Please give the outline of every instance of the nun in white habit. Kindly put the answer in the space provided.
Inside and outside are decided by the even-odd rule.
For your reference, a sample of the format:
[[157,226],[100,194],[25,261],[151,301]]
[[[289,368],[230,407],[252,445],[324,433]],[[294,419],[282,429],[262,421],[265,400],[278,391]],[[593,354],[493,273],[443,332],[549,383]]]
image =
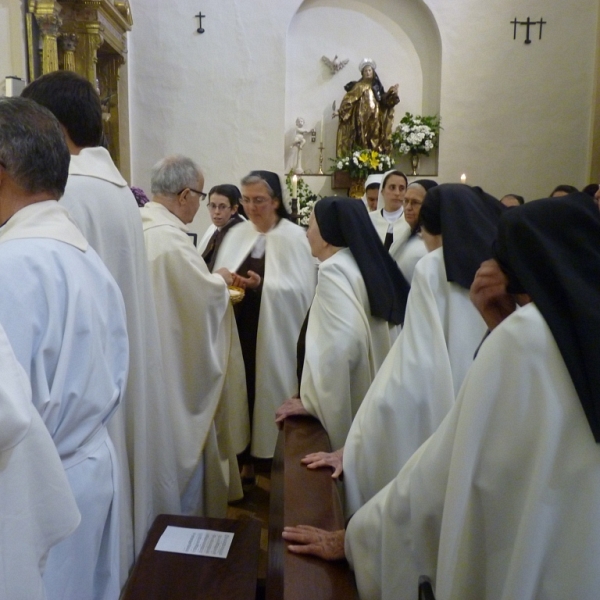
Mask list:
[[411,234],[398,253],[396,261],[400,269],[407,281],[412,282],[415,267],[418,261],[427,253],[427,249],[422,237],[419,221],[419,213],[426,194],[428,190],[438,185],[434,180],[422,179],[409,184],[407,188],[404,200],[404,218],[411,228]]
[[369,212],[376,211],[379,197],[379,191],[381,186],[381,182],[383,178],[384,174],[370,174],[365,181],[365,193],[362,197],[362,201]]
[[[590,198],[580,194],[559,199],[539,200],[506,212],[500,223],[496,259],[483,265],[472,287],[472,295],[489,325],[500,322],[483,344],[454,406],[436,433],[419,449],[394,480],[351,518],[345,536],[345,554],[353,567],[361,599],[413,599],[419,575],[431,577],[439,600],[502,600],[517,598],[528,600],[596,600],[600,586],[600,502],[600,371],[597,367],[600,318],[597,308],[600,302],[600,213]],[[303,542],[315,538],[313,530],[287,532],[286,536]],[[327,536],[322,535],[310,551],[323,555]],[[506,276],[500,285],[493,273],[499,264]],[[521,304],[533,301],[515,311],[515,299]]]
[[404,328],[367,395],[349,433],[344,450],[343,463],[347,513],[352,514],[396,476],[407,460],[437,428],[454,403],[457,394],[486,330],[484,321],[469,299],[469,289],[479,265],[491,256],[499,218],[503,208],[496,199],[466,185],[444,184],[429,191],[421,208],[420,221],[422,232],[431,252],[417,264],[409,298]]
[[73,532],[80,522],[80,515],[56,448],[41,418],[33,406],[31,388],[25,372],[16,359],[3,328],[0,326],[0,575],[0,598],[14,600],[42,600],[46,598],[42,578],[45,561],[50,548]]
[[311,414],[319,419],[328,433],[332,446],[337,448],[343,445],[354,417],[363,399],[391,346],[396,328],[403,320],[409,287],[399,270],[380,243],[368,220],[368,214],[363,205],[350,198],[328,197],[318,202],[310,219],[307,235],[313,255],[321,261],[315,297],[311,306],[306,332],[305,349],[299,396],[289,400],[277,411],[277,423],[294,414]]
[[377,209],[369,214],[375,228],[383,244],[388,252],[395,241],[396,246],[404,244],[409,237],[411,229],[404,217],[404,200],[408,182],[406,176],[400,171],[394,169],[387,172],[383,176],[379,190]]
[[419,237],[415,235],[415,225],[408,222],[405,214],[404,205],[408,184],[406,176],[398,170],[391,170],[384,174],[380,188],[377,210],[370,213],[369,215],[382,242],[402,272],[406,280],[410,283],[415,264],[426,252],[424,247]]
[[[266,171],[254,171],[242,180],[242,203],[249,220],[236,226],[228,233],[219,249],[213,270],[225,268],[244,277],[258,275],[262,278],[259,287],[247,289],[244,300],[237,305],[236,318],[244,358],[252,433],[250,455],[259,458],[272,458],[278,433],[273,416],[278,407],[297,390],[295,360],[298,335],[314,294],[316,279],[316,270],[304,230],[291,222],[282,200],[282,192],[278,174]],[[242,472],[242,478],[251,478],[251,468]]]

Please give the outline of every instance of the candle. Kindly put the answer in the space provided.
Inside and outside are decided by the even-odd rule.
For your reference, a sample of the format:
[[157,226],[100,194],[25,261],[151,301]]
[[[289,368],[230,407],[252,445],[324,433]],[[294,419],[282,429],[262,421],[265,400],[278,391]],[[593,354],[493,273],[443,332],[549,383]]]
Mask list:
[[324,147],[324,119],[321,120],[320,133],[320,142]]
[[298,177],[295,173],[292,178],[292,198],[297,198],[298,184]]
[[463,173],[461,176],[461,183],[464,184],[466,183],[466,174]]

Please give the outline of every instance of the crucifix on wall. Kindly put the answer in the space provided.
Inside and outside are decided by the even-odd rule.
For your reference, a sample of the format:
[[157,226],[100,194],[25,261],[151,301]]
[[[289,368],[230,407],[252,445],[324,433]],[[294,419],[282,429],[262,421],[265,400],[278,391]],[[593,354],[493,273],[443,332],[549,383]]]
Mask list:
[[526,44],[531,44],[530,33],[530,29],[532,26],[539,25],[539,40],[543,39],[542,38],[542,31],[543,25],[547,23],[541,17],[539,21],[534,21],[528,16],[526,21],[518,21],[516,17],[510,23],[514,25],[514,30],[513,39],[517,40],[516,39],[517,27],[519,25],[526,27],[526,38],[524,42]]
[[199,19],[199,26],[197,30],[197,32],[201,34],[205,32],[205,30],[202,26],[202,19],[206,17],[206,15],[203,15],[200,10],[199,12],[195,17]]

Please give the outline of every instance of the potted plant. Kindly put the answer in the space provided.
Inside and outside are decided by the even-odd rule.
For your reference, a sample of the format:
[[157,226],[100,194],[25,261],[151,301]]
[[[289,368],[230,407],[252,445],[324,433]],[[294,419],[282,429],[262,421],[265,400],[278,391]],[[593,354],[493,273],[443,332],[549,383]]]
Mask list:
[[402,119],[392,134],[392,144],[397,153],[401,155],[410,155],[412,171],[412,175],[417,175],[420,156],[424,155],[428,156],[431,151],[438,146],[439,140],[439,133],[441,129],[439,116],[413,116],[411,113],[407,112]]
[[370,174],[379,173],[383,173],[393,168],[394,162],[390,156],[370,149],[358,149],[348,156],[332,159],[334,163],[333,168],[335,177],[336,173],[343,172],[348,173],[350,179],[349,196],[359,198],[364,194],[364,184],[366,179]]

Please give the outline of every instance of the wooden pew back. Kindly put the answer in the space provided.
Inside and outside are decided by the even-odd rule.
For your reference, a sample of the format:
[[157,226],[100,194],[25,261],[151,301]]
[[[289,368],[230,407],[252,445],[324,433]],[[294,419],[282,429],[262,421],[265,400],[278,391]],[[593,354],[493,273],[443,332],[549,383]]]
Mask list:
[[318,420],[311,417],[289,417],[279,435],[272,468],[269,528],[269,559],[266,594],[267,600],[349,600],[358,599],[354,577],[346,561],[326,562],[314,557],[293,554],[288,551],[281,535],[284,526],[304,524],[332,531],[344,528],[344,518],[337,485],[331,477],[331,469],[309,470],[299,462],[307,454],[320,451],[331,452],[328,435]]

